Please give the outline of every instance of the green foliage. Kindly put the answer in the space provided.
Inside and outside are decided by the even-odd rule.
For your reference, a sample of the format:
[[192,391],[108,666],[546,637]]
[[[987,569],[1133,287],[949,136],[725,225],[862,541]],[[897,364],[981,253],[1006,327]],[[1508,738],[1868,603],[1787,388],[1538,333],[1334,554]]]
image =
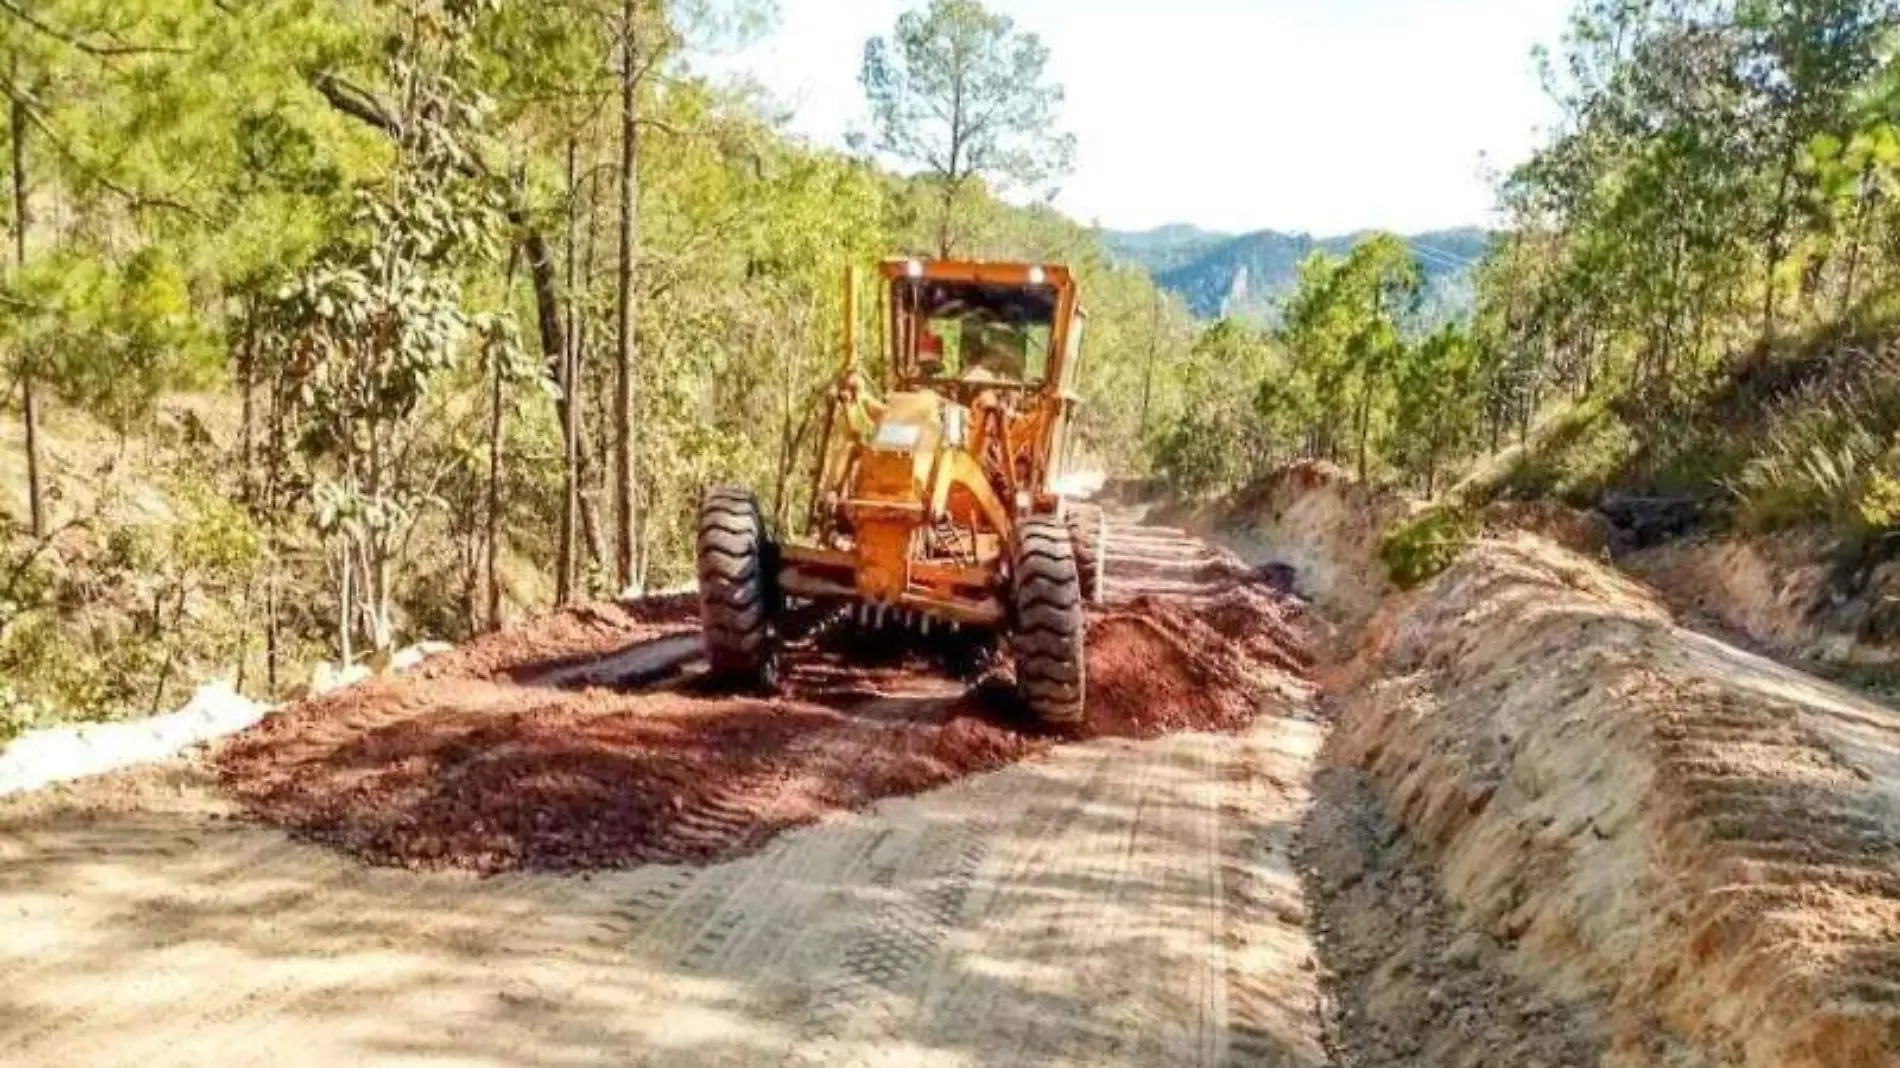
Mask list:
[[1413,588],[1435,577],[1455,562],[1479,533],[1480,525],[1474,514],[1456,506],[1439,506],[1424,511],[1404,522],[1395,524],[1381,535],[1380,554],[1392,580],[1402,589]]
[[[1741,521],[1758,527],[1821,522],[1849,534],[1860,526],[1858,503],[1892,432],[1884,417],[1863,418],[1860,398],[1774,384],[1790,347],[1822,346],[1838,325],[1875,323],[1900,284],[1900,247],[1885,238],[1900,221],[1900,142],[1893,133],[1900,88],[1893,47],[1898,7],[1890,0],[1808,0],[1790,3],[1695,1],[1666,4],[1583,3],[1576,10],[1560,61],[1547,61],[1546,78],[1567,116],[1549,143],[1506,177],[1501,190],[1514,227],[1479,270],[1473,331],[1484,358],[1484,434],[1495,448],[1516,437],[1512,492],[1586,497],[1612,485],[1645,493],[1705,495],[1718,484],[1733,492]],[[1537,412],[1555,401],[1571,415],[1534,437]]]
[[1392,430],[1392,452],[1399,465],[1408,471],[1423,472],[1426,496],[1434,495],[1443,463],[1460,454],[1474,442],[1478,422],[1480,383],[1476,349],[1465,330],[1448,324],[1400,353],[1394,374],[1395,400]]
[[[1182,299],[1196,315],[1209,319],[1229,314],[1274,324],[1298,288],[1300,267],[1316,251],[1339,259],[1348,255],[1364,234],[1321,238],[1269,230],[1239,235],[1212,233],[1190,227],[1172,226],[1144,232],[1108,231],[1102,236],[1109,249],[1119,258],[1149,270],[1159,284]],[[1433,322],[1462,317],[1469,307],[1471,272],[1491,244],[1491,234],[1477,228],[1424,232],[1403,239],[1421,269],[1424,300]]]
[[1900,477],[1893,473],[1898,458],[1890,451],[1882,470],[1872,471],[1861,493],[1859,508],[1861,521],[1871,528],[1889,536],[1895,531],[1900,531]]
[[0,681],[0,737],[71,714],[89,720],[148,714],[170,706],[242,648],[245,597],[263,561],[261,539],[249,516],[185,463],[147,486],[163,493],[168,506],[164,515],[139,515],[117,494],[95,514],[42,539],[12,536],[0,561]]
[[422,510],[435,504],[435,479],[409,467],[425,425],[418,417],[435,383],[474,345],[488,362],[515,366],[518,346],[512,324],[467,308],[459,272],[495,259],[502,233],[503,201],[493,183],[469,177],[469,148],[491,110],[484,96],[466,88],[468,16],[457,4],[448,4],[398,42],[389,60],[389,80],[407,87],[403,110],[395,116],[397,161],[389,175],[361,189],[350,227],[332,247],[277,292],[270,349],[282,353],[280,387],[292,392],[299,450],[308,467],[313,524],[320,536],[334,542],[342,613],[342,648],[349,650],[358,587],[366,626],[376,649],[389,650],[396,639],[393,614],[402,556]]
[[1589,507],[1604,490],[1613,488],[1627,473],[1636,455],[1637,441],[1631,429],[1601,398],[1556,405],[1533,425],[1524,443],[1511,445],[1485,461],[1454,489],[1453,496],[1466,507],[1476,507],[1498,498],[1519,499],[1555,498],[1579,507]]
[[[249,688],[289,686],[312,659],[336,657],[341,630],[379,645],[469,634],[484,626],[490,518],[504,615],[549,605],[565,491],[560,404],[579,411],[582,525],[607,531],[613,425],[619,5],[267,0],[44,0],[30,6],[52,35],[0,9],[1,90],[26,104],[27,268],[0,276],[0,370],[33,374],[46,413],[53,541],[6,527],[0,543],[0,713],[6,722],[141,712],[208,675],[238,670]],[[752,482],[782,521],[804,511],[820,388],[835,371],[843,336],[839,286],[846,266],[941,246],[951,208],[959,253],[1068,263],[1078,271],[1090,315],[1077,452],[1123,470],[1148,463],[1143,441],[1197,400],[1180,383],[1193,331],[1185,311],[1138,271],[1111,264],[1094,234],[1043,205],[1011,208],[988,191],[1038,192],[1066,171],[1071,141],[1055,129],[1046,50],[1005,20],[962,2],[905,18],[874,78],[898,113],[953,82],[972,94],[952,167],[907,178],[785,136],[754,98],[694,74],[696,42],[744,37],[772,5],[754,0],[635,4],[636,36],[653,70],[641,81],[635,392],[641,583],[690,581],[693,506],[704,481]],[[895,160],[944,131],[905,122],[879,151]],[[606,565],[582,537],[582,595],[606,593]],[[1225,383],[1243,417],[1252,385]],[[946,44],[977,49],[944,66]],[[560,383],[569,347],[580,375]]]
[[1355,465],[1363,478],[1399,481],[1432,496],[1448,473],[1481,446],[1479,430],[1494,373],[1493,350],[1460,324],[1443,323],[1431,330],[1421,304],[1426,272],[1403,240],[1391,235],[1373,233],[1347,248],[1344,257],[1314,250],[1299,266],[1298,281],[1278,326],[1270,331],[1233,318],[1208,326],[1187,355],[1168,369],[1183,402],[1170,410],[1148,442],[1154,469],[1186,493],[1201,494],[1230,487],[1281,462],[1304,455]]
[[1234,487],[1267,470],[1273,462],[1264,431],[1266,427],[1247,392],[1247,385],[1261,380],[1275,355],[1270,337],[1247,323],[1229,319],[1213,325],[1198,338],[1182,363],[1174,369],[1182,396],[1182,407],[1160,432],[1153,445],[1154,469],[1179,491],[1194,496]]
[[872,114],[873,130],[869,143],[875,150],[928,176],[940,193],[939,255],[949,256],[959,235],[957,212],[974,181],[1040,192],[1071,169],[1075,140],[1056,129],[1056,113],[1064,96],[1061,88],[1045,79],[1050,52],[1037,35],[1017,30],[1013,21],[974,0],[930,0],[928,8],[901,14],[891,38],[872,38],[865,46],[860,78]]
[[1900,456],[1894,445],[1900,430],[1900,358],[1883,349],[1874,353],[1854,353],[1766,406],[1741,468],[1725,484],[1739,502],[1738,519],[1751,529],[1775,529],[1821,520],[1857,540],[1893,526],[1888,508],[1892,478],[1900,471]]
[[1412,353],[1401,332],[1417,304],[1421,276],[1417,265],[1398,238],[1377,234],[1362,241],[1342,260],[1317,251],[1301,265],[1299,287],[1289,304],[1278,338],[1287,358],[1271,379],[1256,387],[1256,408],[1294,450],[1333,459],[1354,456],[1362,477],[1373,473],[1375,438],[1383,436],[1392,416],[1397,373]]
[[75,250],[41,257],[16,279],[16,295],[30,310],[12,319],[0,319],[0,344],[6,344],[66,402],[87,411],[112,428],[125,431],[150,415],[158,398],[168,390],[204,385],[214,376],[218,350],[194,315],[188,285],[178,265],[163,248],[146,247],[121,258],[108,259]]

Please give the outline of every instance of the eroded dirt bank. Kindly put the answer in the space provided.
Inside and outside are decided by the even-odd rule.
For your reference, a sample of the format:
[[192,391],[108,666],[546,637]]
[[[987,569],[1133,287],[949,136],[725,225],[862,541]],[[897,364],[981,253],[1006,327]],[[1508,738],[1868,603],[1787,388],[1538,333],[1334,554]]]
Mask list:
[[1297,593],[1313,602],[1350,641],[1392,591],[1380,553],[1380,539],[1385,528],[1409,514],[1407,501],[1366,487],[1340,468],[1325,462],[1308,460],[1289,465],[1227,499],[1209,504],[1166,510],[1193,531],[1211,535],[1252,561],[1272,561],[1290,569]]
[[1430,586],[1389,606],[1370,627],[1360,659],[1333,681],[1342,696],[1326,762],[1359,771],[1393,825],[1430,863],[1443,896],[1470,930],[1504,950],[1553,997],[1601,1005],[1605,1064],[1708,1063],[1783,1068],[1867,1068],[1900,1064],[1900,713],[1680,627],[1646,589],[1537,538],[1483,542]]
[[1756,537],[1699,540],[1648,549],[1628,556],[1626,566],[1661,589],[1674,604],[1779,655],[1824,667],[1893,679],[1900,676],[1900,561],[1857,565],[1837,559],[1839,552],[1797,532]]

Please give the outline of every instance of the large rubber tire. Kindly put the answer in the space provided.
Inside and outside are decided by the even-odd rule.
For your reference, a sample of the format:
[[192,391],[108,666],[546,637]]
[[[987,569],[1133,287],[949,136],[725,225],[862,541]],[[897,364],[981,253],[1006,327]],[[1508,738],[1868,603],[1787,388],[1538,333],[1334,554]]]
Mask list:
[[1018,693],[1032,714],[1046,726],[1071,726],[1083,721],[1086,685],[1085,610],[1072,540],[1065,524],[1050,517],[1027,518],[1018,525],[1012,550],[1011,588],[1013,616],[1010,643],[1016,667]]
[[697,555],[704,649],[713,676],[721,681],[769,687],[776,683],[776,646],[772,616],[773,552],[755,495],[744,488],[722,486],[709,488],[702,497],[698,520]]
[[1099,506],[1088,504],[1069,504],[1065,511],[1065,521],[1071,537],[1082,596],[1088,604],[1101,604],[1105,591],[1106,551],[1106,523]]

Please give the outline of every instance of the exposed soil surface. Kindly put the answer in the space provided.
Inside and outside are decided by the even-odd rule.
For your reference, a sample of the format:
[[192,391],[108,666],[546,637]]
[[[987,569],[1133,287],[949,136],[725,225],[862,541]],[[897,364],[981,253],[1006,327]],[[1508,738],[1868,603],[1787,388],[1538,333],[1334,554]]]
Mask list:
[[[145,769],[0,803],[0,1062],[29,1066],[519,1065],[1136,1066],[1323,1065],[1319,981],[1292,852],[1321,735],[1299,674],[1298,611],[1232,558],[1170,531],[1112,529],[1108,604],[1093,621],[1092,738],[1048,738],[1023,729],[994,687],[971,690],[940,667],[888,648],[871,662],[835,655],[853,636],[818,637],[794,650],[784,692],[771,698],[698,692],[691,681],[691,611],[594,609],[479,642],[409,678],[380,682],[290,710],[209,761]],[[255,816],[280,811],[292,835]],[[644,856],[696,862],[627,866]],[[578,874],[531,869],[608,866]]]
[[1375,623],[1327,746],[1329,761],[1362,771],[1387,814],[1435,869],[1446,899],[1474,931],[1507,947],[1549,995],[1600,1005],[1615,1065],[1697,1063],[1669,1051],[1676,1041],[1716,1063],[1763,1068],[1893,1068],[1900,1063],[1900,712],[1684,628],[1645,588],[1537,538],[1482,542],[1445,575]]
[[[896,638],[821,626],[791,646],[778,693],[720,694],[699,685],[691,599],[584,609],[476,642],[408,677],[376,682],[287,710],[213,755],[0,801],[0,1057],[7,1065],[521,1065],[1266,1066],[1303,1068],[1900,1068],[1900,713],[1685,628],[1644,586],[1537,538],[1487,540],[1427,588],[1383,600],[1351,661],[1330,663],[1324,703],[1307,679],[1324,624],[1307,616],[1273,555],[1260,570],[1175,530],[1111,527],[1107,603],[1090,620],[1090,720],[1074,737],[1039,734],[1011,706],[1007,676],[960,649],[935,658]],[[1330,538],[1365,512],[1333,482],[1295,474],[1239,541],[1259,548],[1269,527]],[[1293,586],[1348,617],[1365,609],[1360,537],[1319,581],[1299,570]]]
[[1900,560],[1862,566],[1843,565],[1838,549],[1798,531],[1780,534],[1682,542],[1629,554],[1624,564],[1666,593],[1674,604],[1775,655],[1853,677],[1859,674],[1900,687]]
[[630,648],[665,636],[698,631],[698,606],[692,595],[665,595],[633,602],[592,604],[560,612],[529,624],[480,636],[446,654],[429,659],[415,672],[415,677],[528,678],[555,675],[567,669],[598,663]]
[[[752,696],[715,691],[692,674],[691,598],[589,608],[481,639],[414,676],[377,681],[295,706],[224,745],[217,758],[223,786],[261,818],[374,863],[432,868],[567,870],[730,859],[824,815],[1002,767],[1064,740],[1033,729],[1011,699],[1007,679],[993,677],[967,688],[923,644],[904,634],[828,626],[787,645],[779,693]],[[1178,730],[1237,730],[1254,721],[1267,701],[1279,712],[1301,698],[1305,663],[1292,601],[1228,556],[1162,532],[1117,542],[1126,551],[1111,563],[1114,602],[1091,618],[1088,719],[1079,736],[1143,738]]]
[[1445,900],[1432,867],[1414,840],[1388,819],[1363,774],[1347,769],[1324,769],[1315,777],[1315,801],[1301,843],[1309,904],[1315,916],[1320,952],[1334,996],[1327,1022],[1327,1042],[1340,1063],[1361,1068],[1398,1068],[1417,1065],[1451,1068],[1542,1065],[1549,1067],[1599,1065],[1610,1044],[1602,1016],[1589,1003],[1555,999],[1531,978],[1513,974],[1510,947],[1467,924]]
[[1342,469],[1321,461],[1301,461],[1275,472],[1228,499],[1208,505],[1179,509],[1180,519],[1190,530],[1211,534],[1254,559],[1276,562],[1289,570],[1296,591],[1320,607],[1332,622],[1353,633],[1374,614],[1391,590],[1380,554],[1381,532],[1408,515],[1413,505],[1395,494],[1369,489]]

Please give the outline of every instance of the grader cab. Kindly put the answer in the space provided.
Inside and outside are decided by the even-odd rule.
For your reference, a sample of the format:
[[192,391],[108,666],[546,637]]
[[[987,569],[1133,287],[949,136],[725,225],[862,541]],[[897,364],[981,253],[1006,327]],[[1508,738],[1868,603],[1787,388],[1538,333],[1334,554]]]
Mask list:
[[751,490],[728,486],[706,490],[699,518],[698,562],[705,651],[715,675],[770,685],[775,670],[778,616],[788,602],[839,603],[870,623],[900,622],[923,631],[973,631],[1002,638],[1013,657],[1019,692],[1031,711],[1049,724],[1079,721],[1085,700],[1085,604],[1101,594],[1104,540],[1099,511],[1056,493],[1077,398],[1074,389],[1085,319],[1070,270],[1056,265],[889,260],[879,266],[882,392],[858,364],[855,289],[847,282],[845,365],[828,393],[811,504],[802,533],[774,540]]

